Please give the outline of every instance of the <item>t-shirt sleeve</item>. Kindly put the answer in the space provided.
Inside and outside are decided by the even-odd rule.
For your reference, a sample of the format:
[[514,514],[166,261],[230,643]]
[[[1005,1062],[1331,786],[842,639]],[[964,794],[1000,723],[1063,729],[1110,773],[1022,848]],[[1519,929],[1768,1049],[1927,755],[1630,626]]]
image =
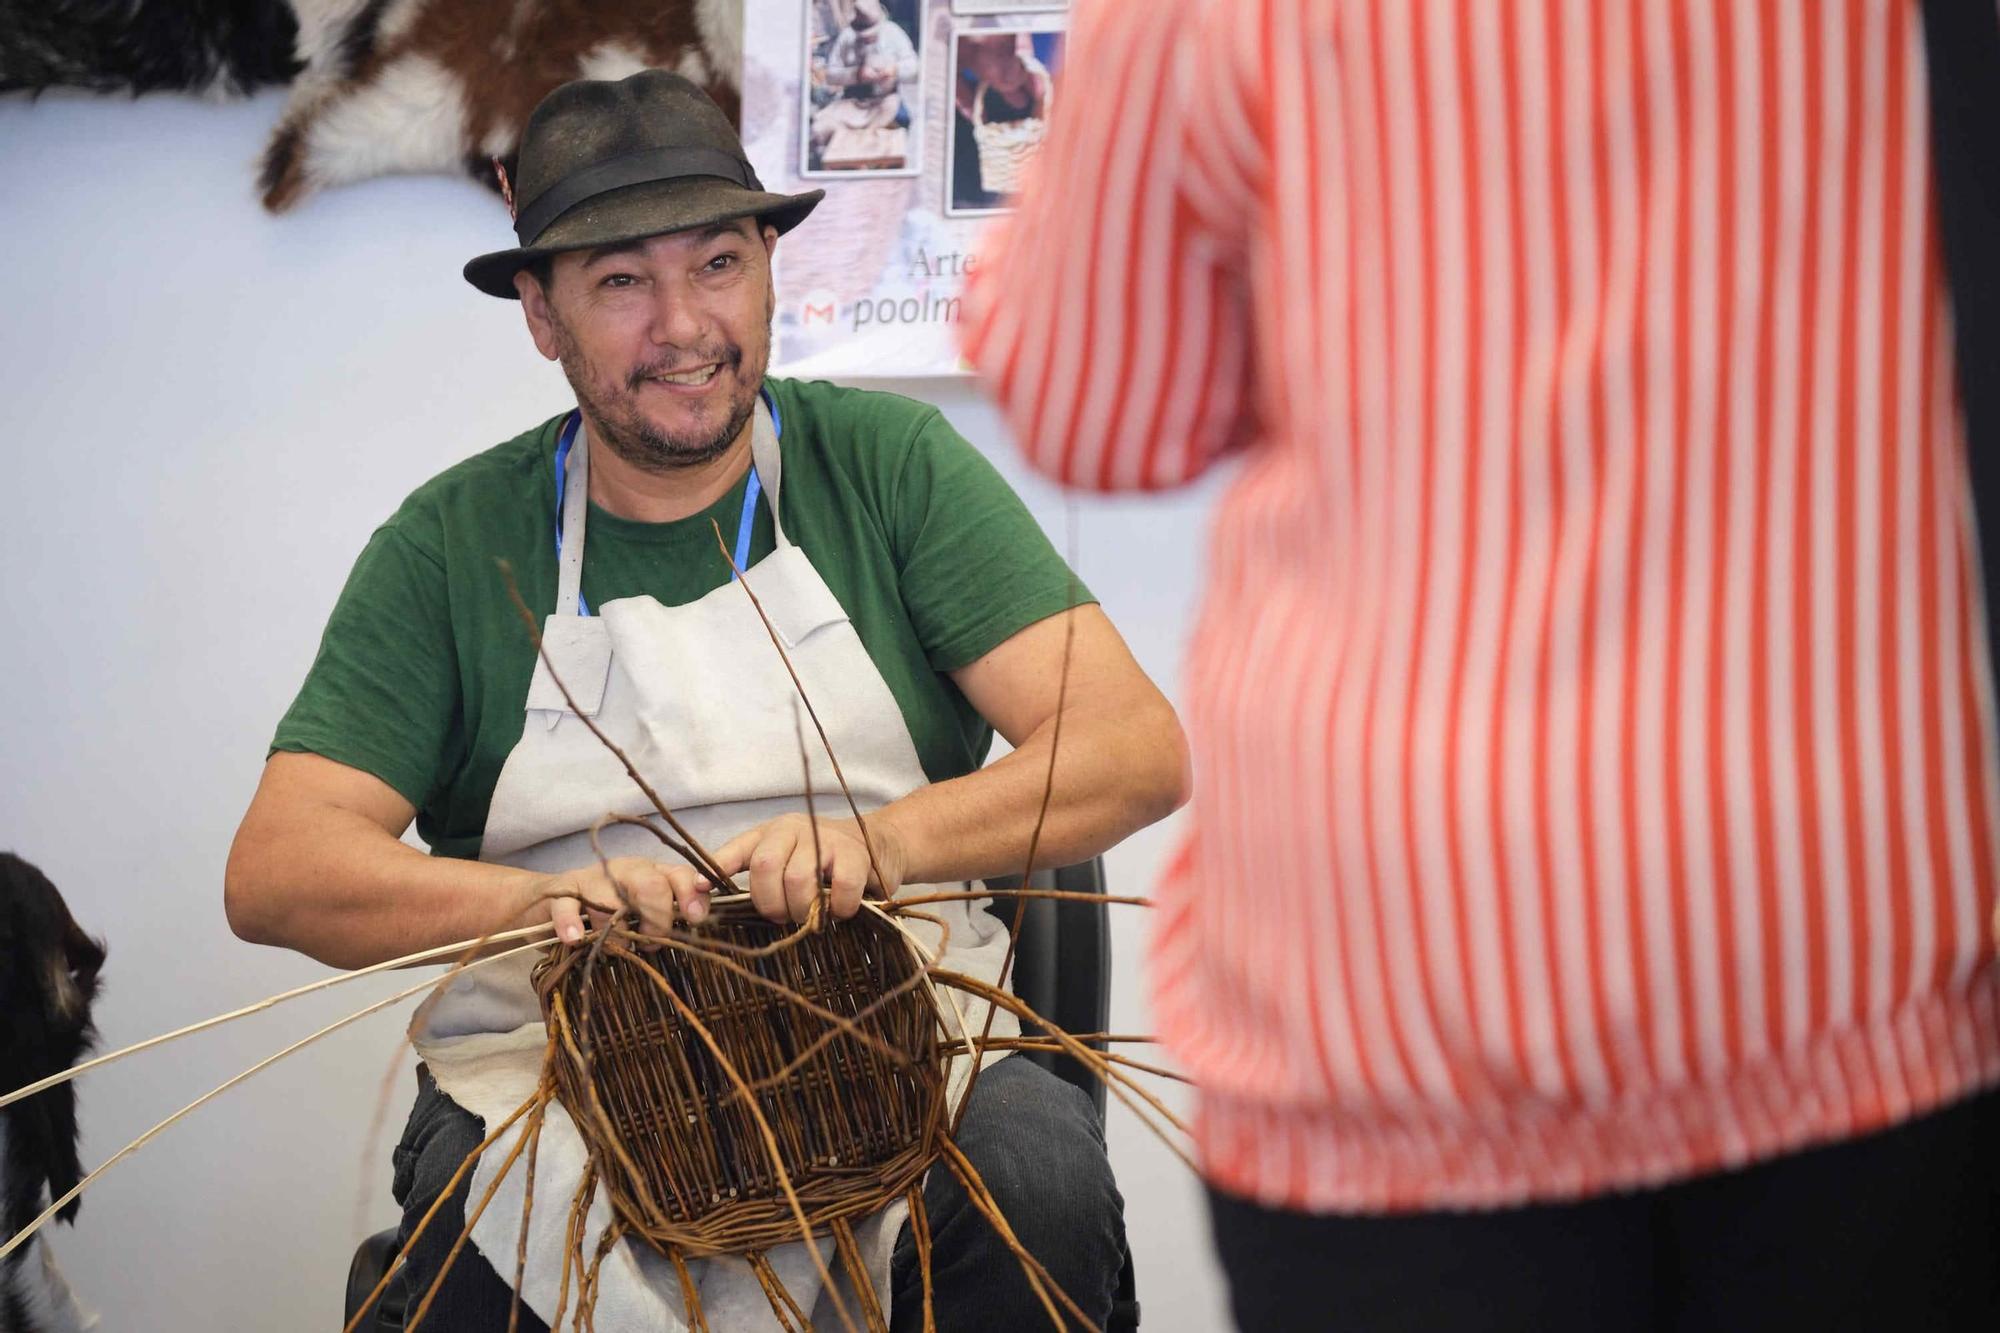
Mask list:
[[354,566],[328,622],[316,658],[297,697],[279,725],[270,750],[315,753],[375,775],[420,809],[443,779],[454,720],[460,708],[458,664],[450,620],[446,576],[442,563],[391,525],[377,530]]
[[966,666],[1022,629],[1070,607],[1095,600],[1063,560],[1021,500],[990,462],[934,411],[918,427],[898,477],[891,520],[903,602],[932,668],[945,673]]

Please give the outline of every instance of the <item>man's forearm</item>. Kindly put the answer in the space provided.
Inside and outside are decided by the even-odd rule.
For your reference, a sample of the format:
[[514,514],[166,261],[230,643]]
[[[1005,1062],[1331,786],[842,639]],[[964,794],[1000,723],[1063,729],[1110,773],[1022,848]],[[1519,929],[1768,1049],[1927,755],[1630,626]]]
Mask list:
[[248,817],[232,849],[225,877],[225,896],[231,927],[245,940],[295,949],[334,967],[352,968],[479,936],[548,916],[547,908],[534,906],[535,886],[542,877],[525,870],[428,855],[405,844],[360,813],[330,808],[303,815]]
[[[1174,812],[1188,797],[1188,762],[1182,735],[1169,707],[1163,700],[1147,707],[1161,713],[1160,718],[1091,717],[1072,706],[1064,718],[1048,812],[1033,859],[1037,869],[1071,864],[1100,854],[1135,831]],[[906,883],[939,883],[1019,873],[1026,867],[1029,845],[1048,785],[1050,752],[1055,739],[1053,721],[1037,729],[1013,752],[975,773],[922,788],[868,816],[870,825],[887,822],[907,855],[903,878]]]

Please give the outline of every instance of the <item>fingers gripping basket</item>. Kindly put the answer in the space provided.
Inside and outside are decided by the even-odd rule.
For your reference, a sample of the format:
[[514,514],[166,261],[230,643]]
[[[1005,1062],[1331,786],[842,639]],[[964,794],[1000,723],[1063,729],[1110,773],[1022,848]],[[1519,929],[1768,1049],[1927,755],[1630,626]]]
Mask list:
[[1047,115],[1052,108],[1053,90],[1043,94],[1043,116],[988,124],[984,116],[990,84],[981,81],[975,93],[973,103],[973,137],[977,147],[981,186],[986,193],[1011,196],[1020,192],[1029,165],[1039,151],[1047,133]]
[[800,1238],[799,1222],[780,1182],[771,1145],[815,1235],[841,1220],[861,1217],[906,1194],[936,1157],[946,1106],[936,1010],[914,949],[893,925],[873,911],[784,941],[790,931],[762,920],[741,900],[718,903],[701,934],[706,949],[662,947],[615,928],[594,957],[589,943],[558,947],[537,970],[536,987],[553,1036],[556,1089],[579,1129],[615,1211],[633,1232],[659,1248],[689,1255],[751,1252]]

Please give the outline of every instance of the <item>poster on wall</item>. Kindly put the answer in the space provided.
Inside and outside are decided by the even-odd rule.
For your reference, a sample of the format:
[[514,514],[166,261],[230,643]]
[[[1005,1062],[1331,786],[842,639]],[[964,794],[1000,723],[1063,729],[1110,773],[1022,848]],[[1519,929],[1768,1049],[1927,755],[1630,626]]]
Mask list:
[[965,278],[978,266],[982,238],[996,216],[1007,213],[1043,142],[1056,104],[1068,17],[1066,0],[746,0],[742,117],[745,145],[766,188],[782,192],[821,187],[828,196],[806,225],[778,246],[773,368],[789,375],[839,377],[948,375],[962,371],[954,336]]

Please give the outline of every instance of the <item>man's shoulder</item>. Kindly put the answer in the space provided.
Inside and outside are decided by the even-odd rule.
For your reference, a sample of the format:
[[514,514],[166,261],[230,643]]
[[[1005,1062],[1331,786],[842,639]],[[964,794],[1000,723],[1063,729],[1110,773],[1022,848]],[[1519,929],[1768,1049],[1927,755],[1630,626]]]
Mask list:
[[782,405],[791,405],[825,419],[841,421],[880,421],[918,423],[938,413],[933,405],[893,392],[852,387],[827,381],[770,377],[765,382]]
[[780,431],[812,440],[815,445],[832,453],[856,455],[906,453],[913,440],[926,429],[944,420],[935,406],[892,392],[854,388],[824,381],[775,379],[766,380],[780,411]]

